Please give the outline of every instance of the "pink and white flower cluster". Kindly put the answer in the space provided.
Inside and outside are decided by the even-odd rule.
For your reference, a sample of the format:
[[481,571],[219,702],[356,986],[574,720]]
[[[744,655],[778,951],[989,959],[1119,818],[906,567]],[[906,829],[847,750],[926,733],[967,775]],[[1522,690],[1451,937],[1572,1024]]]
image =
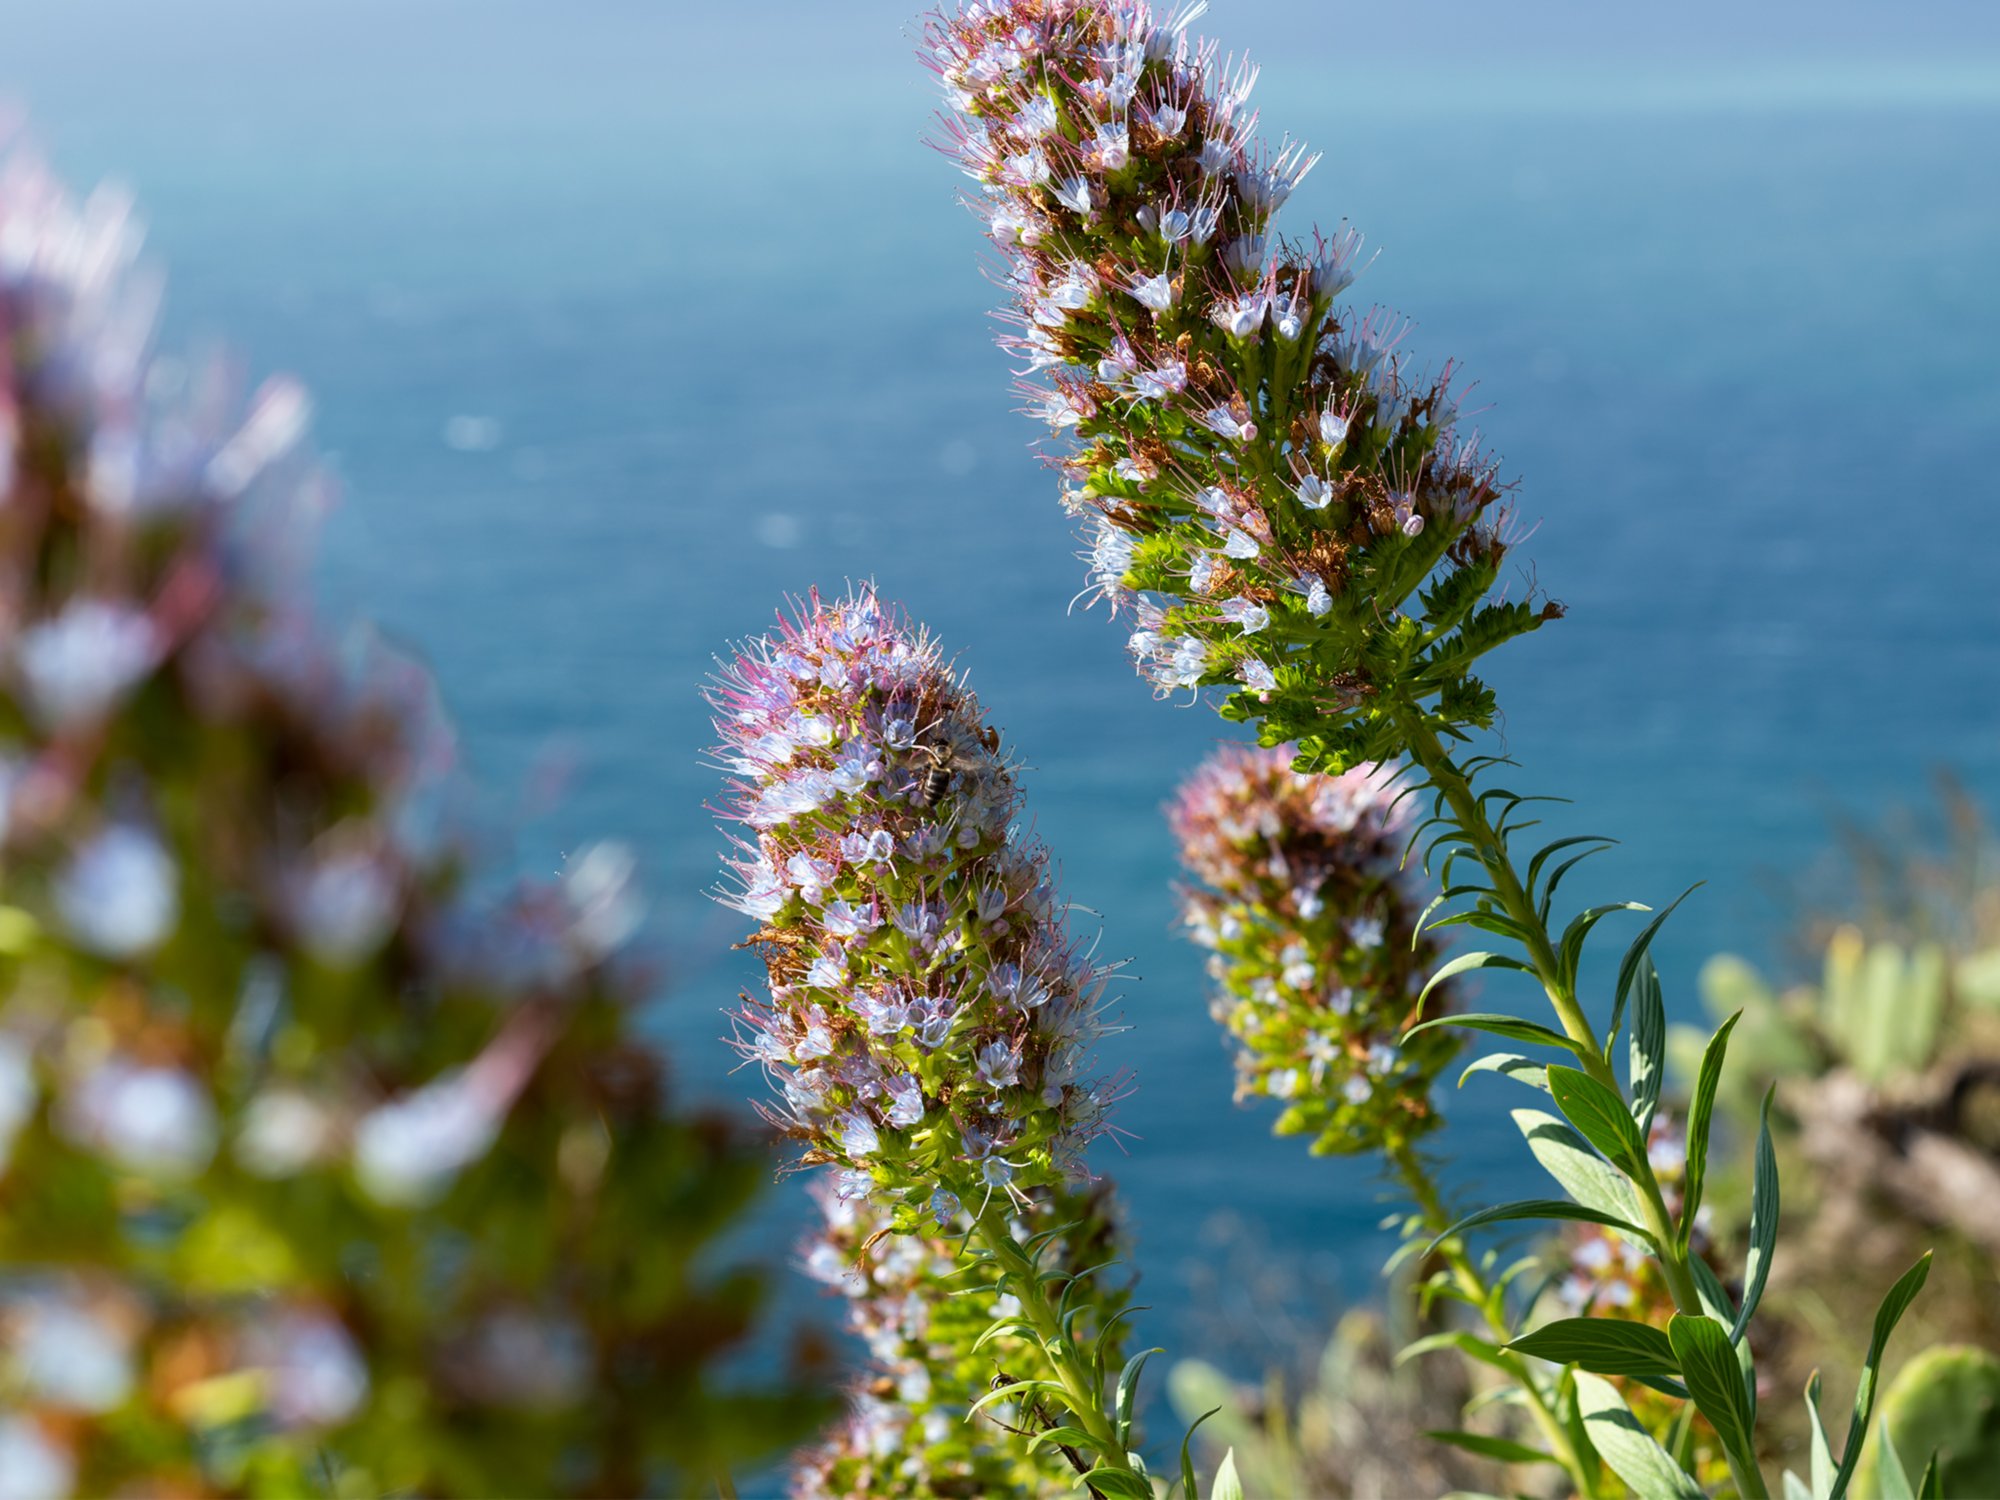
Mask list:
[[942,1221],[966,1198],[1087,1178],[1083,1148],[1104,1126],[1117,1084],[1088,1076],[1109,970],[1094,963],[1070,936],[1045,849],[1015,824],[1021,794],[975,699],[953,676],[934,641],[863,587],[832,603],[815,594],[796,616],[742,649],[711,692],[723,761],[735,775],[723,813],[742,826],[724,900],[762,923],[754,938],[770,976],[768,999],[744,999],[739,1046],[769,1071],[783,1099],[773,1116],[807,1148],[807,1161],[831,1162],[907,1200],[913,1214],[933,1196]]
[[[1159,15],[1142,0],[982,0],[930,21],[925,59],[945,87],[944,147],[976,185],[971,203],[1006,260],[1005,348],[1019,360],[1030,407],[1060,440],[1067,506],[1084,517],[1092,590],[1136,615],[1130,650],[1158,691],[1225,685],[1246,715],[1289,702],[1301,718],[1355,709],[1371,694],[1430,670],[1441,682],[1463,674],[1442,644],[1494,582],[1503,551],[1494,466],[1459,420],[1452,365],[1420,376],[1403,351],[1408,325],[1379,310],[1357,313],[1334,305],[1360,270],[1360,237],[1350,230],[1297,243],[1276,238],[1272,219],[1319,158],[1298,143],[1261,141],[1249,99],[1258,70],[1188,35],[1201,3]],[[1432,633],[1397,631],[1396,614],[1434,576],[1450,587],[1417,607]],[[1517,605],[1504,622],[1516,633],[1540,619]]]
[[763,922],[754,938],[771,978],[769,999],[744,1001],[741,1049],[769,1070],[784,1100],[775,1117],[808,1148],[808,1161],[833,1162],[902,1195],[937,1190],[942,1219],[963,1196],[1088,1178],[1083,1147],[1103,1128],[1117,1085],[1087,1076],[1109,973],[1072,940],[1044,848],[1014,823],[1021,793],[992,732],[930,638],[866,588],[829,604],[815,594],[797,616],[745,647],[711,692],[724,761],[736,775],[723,814],[743,825],[726,902]]
[[[1436,1123],[1430,1086],[1457,1046],[1442,1029],[1401,1039],[1438,950],[1434,940],[1412,937],[1423,905],[1401,862],[1408,830],[1391,768],[1365,765],[1336,776],[1297,773],[1291,750],[1227,746],[1214,753],[1183,784],[1167,815],[1192,883],[1181,891],[1184,919],[1194,940],[1211,951],[1208,970],[1218,986],[1210,1009],[1234,1041],[1238,1099],[1266,1096],[1284,1105],[1277,1132],[1311,1134],[1315,1152],[1348,1153],[1404,1144]],[[1434,990],[1426,1008],[1448,1007],[1449,997]]]

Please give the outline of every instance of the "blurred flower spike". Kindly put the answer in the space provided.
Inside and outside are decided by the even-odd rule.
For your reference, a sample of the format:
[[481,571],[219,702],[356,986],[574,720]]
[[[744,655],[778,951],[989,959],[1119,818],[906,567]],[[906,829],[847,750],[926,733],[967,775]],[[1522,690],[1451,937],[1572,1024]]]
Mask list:
[[927,55],[948,100],[941,144],[976,184],[971,203],[1006,260],[1003,346],[1019,360],[1029,407],[1058,436],[1067,507],[1084,518],[1091,593],[1133,613],[1132,656],[1158,692],[1223,687],[1229,717],[1264,720],[1266,744],[1295,738],[1307,763],[1339,769],[1401,749],[1386,697],[1438,693],[1443,723],[1486,724],[1492,696],[1466,672],[1471,660],[1555,610],[1483,600],[1498,582],[1507,525],[1494,465],[1462,422],[1455,368],[1420,375],[1402,351],[1407,325],[1385,313],[1335,306],[1361,268],[1361,238],[1350,230],[1297,243],[1273,237],[1273,216],[1320,158],[1295,141],[1273,146],[1255,136],[1252,65],[1219,63],[1216,46],[1187,34],[1202,4],[1159,15],[1138,0],[995,0],[931,19]]
[[[1181,891],[1183,917],[1194,941],[1211,950],[1210,972],[1218,987],[1211,1008],[1234,1042],[1238,1098],[1268,1097],[1283,1105],[1278,1134],[1311,1134],[1315,1153],[1399,1150],[1439,1122],[1429,1093],[1459,1045],[1443,1028],[1402,1038],[1438,952],[1434,939],[1414,937],[1422,905],[1401,860],[1409,830],[1392,768],[1364,764],[1336,777],[1294,772],[1292,750],[1228,746],[1215,752],[1183,784],[1167,815],[1192,883]],[[1434,991],[1425,1005],[1434,1014],[1449,1008],[1449,997]]]
[[334,645],[307,609],[306,543],[329,488],[304,440],[310,403],[283,379],[242,400],[226,370],[154,354],[151,329],[160,293],[124,200],[104,192],[79,205],[23,152],[0,158],[0,1194],[0,1494],[632,1493],[770,1450],[805,1430],[819,1403],[777,1381],[739,1396],[710,1390],[710,1360],[750,1331],[759,1300],[754,1280],[687,1270],[768,1169],[760,1147],[723,1121],[668,1114],[659,1059],[628,1025],[643,973],[624,949],[641,916],[629,853],[612,844],[579,853],[562,882],[498,895],[443,814],[454,798],[452,739],[427,673],[364,633]]
[[878,1191],[901,1232],[1037,1188],[1085,1180],[1084,1147],[1104,1126],[1118,1083],[1087,1076],[1109,974],[1071,939],[1044,848],[1015,825],[1020,793],[993,732],[930,638],[864,586],[829,604],[816,594],[771,634],[745,645],[711,691],[722,761],[734,774],[723,815],[742,826],[724,900],[762,923],[752,939],[769,972],[768,999],[744,998],[737,1045],[770,1072],[784,1101],[771,1114],[813,1163],[832,1163],[848,1175],[847,1192]]

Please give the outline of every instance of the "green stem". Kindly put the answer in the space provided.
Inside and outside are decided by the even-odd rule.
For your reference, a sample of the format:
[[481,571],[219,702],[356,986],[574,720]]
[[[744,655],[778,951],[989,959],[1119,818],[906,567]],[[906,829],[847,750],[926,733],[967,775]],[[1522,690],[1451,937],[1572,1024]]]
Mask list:
[[[1422,708],[1404,698],[1392,710],[1412,758],[1449,808],[1454,823],[1489,876],[1500,907],[1524,935],[1523,946],[1566,1035],[1573,1041],[1581,1070],[1622,1098],[1627,1097],[1574,993],[1539,911],[1514,869],[1501,836]],[[1643,1220],[1676,1307],[1683,1314],[1700,1317],[1706,1311],[1650,1161],[1640,1158],[1632,1181],[1639,1194]],[[1768,1491],[1752,1457],[1724,1451],[1742,1500],[1768,1500]]]
[[[1503,1349],[1498,1360],[1507,1375],[1523,1393],[1531,1415],[1583,1500],[1597,1500],[1600,1494],[1592,1468],[1583,1461],[1525,1356]],[[1437,1250],[1467,1301],[1479,1310],[1496,1342],[1504,1347],[1514,1336],[1490,1287],[1461,1240],[1454,1236],[1440,1244]],[[1454,1221],[1444,1205],[1436,1185],[1412,1146],[1405,1142],[1387,1147],[1387,1154],[1418,1205],[1426,1228],[1433,1234],[1444,1232]]]
[[1041,1270],[1012,1238],[1003,1209],[991,1202],[977,1214],[976,1231],[982,1244],[1003,1270],[1005,1285],[1021,1305],[1023,1315],[1037,1335],[1034,1341],[1064,1391],[1074,1424],[1090,1435],[1101,1466],[1125,1473],[1136,1473],[1112,1418],[1103,1410],[1101,1381],[1080,1348],[1063,1334],[1058,1309],[1045,1292]]

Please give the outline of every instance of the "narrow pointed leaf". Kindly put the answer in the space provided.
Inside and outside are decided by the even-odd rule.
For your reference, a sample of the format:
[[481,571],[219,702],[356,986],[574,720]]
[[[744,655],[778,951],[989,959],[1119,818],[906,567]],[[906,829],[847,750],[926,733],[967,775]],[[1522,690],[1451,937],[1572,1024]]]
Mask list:
[[1548,1069],[1549,1090],[1565,1116],[1601,1154],[1630,1177],[1638,1177],[1646,1157],[1645,1142],[1625,1102],[1616,1092],[1579,1070],[1557,1064]]
[[1533,974],[1533,968],[1525,962],[1505,955],[1476,951],[1459,955],[1441,966],[1425,985],[1419,996],[1416,1009],[1420,1015],[1429,994],[1441,983],[1457,975],[1485,968],[1502,968]]
[[1816,1369],[1808,1379],[1805,1392],[1810,1424],[1810,1486],[1813,1500],[1832,1500],[1838,1472],[1820,1410],[1821,1378]]
[[1447,1330],[1422,1337],[1403,1347],[1395,1356],[1395,1364],[1400,1364],[1428,1353],[1451,1350],[1497,1369],[1506,1370],[1509,1366],[1501,1347],[1464,1330]]
[[1576,1404],[1587,1439],[1611,1470],[1642,1500],[1707,1500],[1702,1489],[1647,1432],[1609,1381],[1583,1371],[1574,1375]]
[[1180,1451],[1181,1492],[1184,1500],[1199,1500],[1198,1481],[1192,1459],[1191,1445],[1195,1433],[1201,1425],[1221,1411],[1221,1406],[1209,1410],[1191,1424],[1184,1435]]
[[1791,1469],[1783,1472],[1783,1500],[1814,1500],[1811,1490]]
[[1553,1463],[1560,1462],[1552,1454],[1509,1439],[1459,1430],[1432,1430],[1425,1433],[1426,1438],[1509,1464]]
[[1540,901],[1539,913],[1544,923],[1548,921],[1555,897],[1568,873],[1595,855],[1612,846],[1610,842],[1572,856],[1553,869],[1545,883]]
[[1213,1480],[1209,1494],[1209,1500],[1244,1500],[1244,1490],[1237,1472],[1232,1448],[1226,1451]]
[[1563,977],[1573,983],[1581,960],[1582,951],[1592,929],[1605,917],[1621,911],[1651,911],[1645,904],[1633,902],[1615,902],[1588,908],[1573,919],[1566,928],[1559,942],[1558,961]]
[[1542,869],[1552,856],[1566,849],[1586,844],[1608,846],[1617,842],[1604,836],[1586,835],[1578,835],[1558,839],[1545,846],[1531,858],[1526,874],[1525,886],[1532,898]]
[[1643,1216],[1635,1193],[1630,1184],[1592,1150],[1586,1141],[1563,1120],[1542,1110],[1514,1109],[1511,1114],[1537,1161],[1576,1202],[1625,1220],[1634,1221]]
[[1106,1465],[1099,1465],[1075,1480],[1076,1488],[1088,1488],[1102,1495],[1127,1497],[1127,1500],[1154,1500],[1154,1491],[1150,1481],[1138,1474]]
[[1670,1340],[1664,1332],[1645,1323],[1606,1317],[1577,1317],[1553,1321],[1512,1342],[1507,1348],[1558,1364],[1574,1364],[1593,1373],[1618,1376],[1678,1379],[1680,1372]]
[[1617,1229],[1651,1243],[1651,1239],[1643,1229],[1617,1216],[1563,1200],[1527,1200],[1480,1210],[1461,1219],[1433,1239],[1427,1247],[1427,1254],[1449,1239],[1460,1236],[1470,1229],[1493,1223],[1524,1220],[1562,1220],[1594,1223]]
[[1679,1244],[1684,1250],[1689,1242],[1697,1211],[1701,1207],[1714,1105],[1730,1033],[1743,1013],[1739,1010],[1724,1021],[1708,1041],[1700,1064],[1696,1086],[1690,1108],[1686,1146],[1685,1189],[1678,1230]]
[[1662,986],[1656,966],[1648,954],[1635,984],[1629,1063],[1629,1084],[1632,1097],[1631,1109],[1642,1139],[1647,1135],[1658,1106],[1665,1073],[1667,1025]]
[[1621,961],[1615,993],[1611,1020],[1606,1035],[1607,1060],[1617,1039],[1628,997],[1653,940],[1667,919],[1702,883],[1691,886],[1665,908],[1658,912],[1634,940]]
[[1418,1023],[1404,1032],[1405,1038],[1438,1026],[1451,1026],[1498,1035],[1519,1042],[1560,1048],[1575,1054],[1579,1049],[1569,1038],[1544,1026],[1504,1014],[1488,1013],[1472,1013],[1446,1016]]
[[[1696,1254],[1689,1257],[1687,1264],[1699,1292],[1704,1309],[1711,1318],[1725,1326],[1733,1327],[1736,1320],[1736,1304],[1713,1270],[1702,1256]],[[1757,1408],[1755,1375],[1752,1351],[1747,1340],[1737,1340],[1735,1344],[1739,1366],[1748,1394],[1753,1417]]]
[[1135,1407],[1134,1401],[1137,1385],[1146,1362],[1154,1354],[1165,1352],[1160,1348],[1151,1348],[1133,1355],[1124,1366],[1116,1384],[1113,1397],[1113,1414],[1120,1443],[1128,1445]]
[[1047,1394],[1065,1402],[1070,1399],[1067,1390],[1057,1382],[1031,1379],[1013,1382],[988,1392],[973,1403],[968,1409],[969,1415],[994,1402],[1013,1398],[1026,1393]]
[[1903,1461],[1892,1440],[1888,1422],[1885,1417],[1878,1426],[1877,1494],[1880,1500],[1917,1500],[1917,1494],[1911,1483]]
[[1740,1462],[1754,1462],[1753,1419],[1736,1351],[1724,1326],[1710,1317],[1676,1314],[1669,1320],[1668,1335],[1684,1381],[1697,1408],[1707,1418],[1725,1449]]
[[1857,1386],[1853,1414],[1829,1500],[1842,1500],[1858,1460],[1872,1414],[1881,1359],[1895,1326],[1924,1285],[1933,1256],[1929,1251],[1891,1287],[1879,1308],[1873,1326],[1869,1348]]
[[1731,1331],[1732,1343],[1741,1340],[1762,1296],[1769,1275],[1781,1210],[1778,1168],[1768,1119],[1776,1086],[1766,1092],[1762,1107],[1754,1173],[1752,1210],[1749,1231],[1750,1243],[1746,1258],[1743,1301]]
[[1917,1486],[1917,1500],[1946,1500],[1943,1489],[1938,1452],[1934,1451],[1927,1462],[1926,1467]]
[[1496,1072],[1546,1092],[1546,1066],[1519,1054],[1496,1053],[1479,1057],[1463,1071],[1458,1082],[1458,1087],[1462,1088],[1466,1080],[1478,1072]]
[[1085,1430],[1076,1426],[1062,1425],[1043,1430],[1035,1435],[1029,1445],[1030,1450],[1045,1446],[1064,1446],[1102,1451],[1102,1445]]

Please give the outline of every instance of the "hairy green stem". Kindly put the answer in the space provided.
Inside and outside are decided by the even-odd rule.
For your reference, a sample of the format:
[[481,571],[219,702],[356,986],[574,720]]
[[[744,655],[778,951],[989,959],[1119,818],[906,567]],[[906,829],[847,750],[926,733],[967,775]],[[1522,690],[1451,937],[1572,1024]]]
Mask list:
[[990,1201],[976,1217],[976,1234],[1002,1270],[1006,1287],[1021,1305],[1023,1317],[1034,1330],[1034,1339],[1057,1382],[1062,1386],[1073,1423],[1090,1435],[1100,1465],[1124,1473],[1136,1473],[1112,1417],[1103,1410],[1102,1382],[1081,1348],[1064,1334],[1057,1306],[1046,1293],[1041,1270],[1012,1238],[1004,1211]]
[[[1417,704],[1406,699],[1396,704],[1395,717],[1412,758],[1449,809],[1453,822],[1488,875],[1501,909],[1519,930],[1524,948],[1567,1037],[1573,1042],[1581,1070],[1622,1098],[1627,1096],[1574,992],[1536,905],[1514,869],[1501,836],[1427,716]],[[1691,1317],[1707,1312],[1651,1164],[1642,1155],[1632,1178],[1647,1231],[1678,1311]],[[1768,1491],[1752,1456],[1724,1450],[1742,1500],[1768,1500]]]
[[[1580,1500],[1598,1500],[1600,1493],[1594,1472],[1578,1452],[1526,1357],[1503,1348],[1497,1362],[1522,1393],[1533,1419],[1575,1487]],[[1496,1343],[1504,1346],[1515,1337],[1485,1278],[1460,1239],[1454,1236],[1441,1243],[1436,1252],[1445,1262],[1465,1300],[1478,1309]],[[1431,1176],[1412,1146],[1404,1142],[1387,1147],[1387,1154],[1418,1206],[1425,1226],[1433,1234],[1441,1233],[1453,1223]]]

